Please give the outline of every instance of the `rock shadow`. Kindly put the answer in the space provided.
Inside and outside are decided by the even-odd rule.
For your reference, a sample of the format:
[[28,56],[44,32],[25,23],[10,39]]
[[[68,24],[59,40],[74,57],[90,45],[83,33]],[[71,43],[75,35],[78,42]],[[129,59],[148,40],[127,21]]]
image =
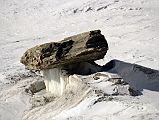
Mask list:
[[135,64],[133,64],[118,60],[112,60],[103,66],[102,67],[102,71],[110,72],[111,73],[115,73],[121,76],[125,82],[127,82],[132,88],[136,90],[143,91],[143,89],[145,89],[153,91],[159,91],[159,71],[139,65]]
[[87,62],[77,63],[76,65],[72,65],[68,67],[68,66],[66,67],[68,72],[71,74],[86,75],[95,74],[93,73],[101,72],[105,72],[114,73],[120,75],[124,81],[130,85],[132,89],[142,92],[144,88],[145,89],[153,91],[159,91],[159,71],[139,65],[135,64],[133,64],[118,60],[111,60],[111,61],[102,66],[97,65],[95,62]]

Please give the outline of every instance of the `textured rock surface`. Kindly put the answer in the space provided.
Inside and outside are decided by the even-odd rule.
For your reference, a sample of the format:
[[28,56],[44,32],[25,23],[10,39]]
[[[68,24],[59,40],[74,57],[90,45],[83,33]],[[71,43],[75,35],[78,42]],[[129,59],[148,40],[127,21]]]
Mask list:
[[100,30],[94,30],[96,31],[91,31],[83,33],[73,36],[66,38],[63,40],[59,42],[53,42],[40,45],[39,45],[27,50],[24,54],[21,59],[21,63],[23,63],[27,68],[28,69],[45,69],[57,67],[61,66],[75,63],[80,62],[96,60],[101,59],[104,57],[108,49],[108,45],[106,40],[104,36],[102,35]]

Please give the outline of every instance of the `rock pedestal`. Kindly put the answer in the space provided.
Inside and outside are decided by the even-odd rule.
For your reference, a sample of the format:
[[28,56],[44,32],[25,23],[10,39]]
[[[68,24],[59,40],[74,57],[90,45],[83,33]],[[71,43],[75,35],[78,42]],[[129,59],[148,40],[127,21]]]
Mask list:
[[66,38],[63,40],[59,42],[51,42],[36,46],[27,50],[24,54],[21,59],[21,63],[25,65],[27,69],[34,70],[42,70],[44,74],[44,80],[47,92],[48,91],[49,91],[57,96],[61,96],[62,94],[66,92],[67,85],[68,86],[72,86],[72,84],[68,81],[70,81],[69,72],[78,74],[79,73],[84,74],[88,74],[96,71],[100,69],[94,62],[95,60],[102,59],[105,55],[108,49],[108,45],[106,40],[104,36],[102,35],[100,30],[94,30],[96,31],[91,31],[83,33]]

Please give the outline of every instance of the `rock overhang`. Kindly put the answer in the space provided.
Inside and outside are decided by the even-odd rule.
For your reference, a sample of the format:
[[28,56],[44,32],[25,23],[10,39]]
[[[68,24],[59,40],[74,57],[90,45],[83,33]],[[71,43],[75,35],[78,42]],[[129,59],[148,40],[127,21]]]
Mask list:
[[27,50],[24,54],[21,59],[21,63],[23,63],[26,67],[27,69],[34,70],[32,69],[37,70],[50,69],[68,65],[69,64],[79,63],[82,62],[93,61],[104,58],[105,54],[106,54],[108,49],[108,45],[104,35],[102,35],[100,30],[96,30],[92,31],[86,32],[69,37],[68,37],[61,41],[57,42],[53,42],[47,43],[40,45],[38,45],[34,47]]

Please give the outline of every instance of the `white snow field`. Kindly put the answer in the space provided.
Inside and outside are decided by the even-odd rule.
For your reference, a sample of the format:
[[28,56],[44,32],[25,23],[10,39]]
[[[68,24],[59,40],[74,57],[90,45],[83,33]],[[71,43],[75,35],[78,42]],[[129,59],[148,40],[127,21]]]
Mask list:
[[[0,120],[159,120],[159,37],[159,0],[0,0]],[[72,35],[95,29],[100,29],[107,40],[108,41],[109,49],[104,59],[95,62],[101,65],[105,65],[108,61],[112,69],[87,76],[75,75],[74,77],[76,78],[79,85],[72,88],[72,94],[67,93],[67,94],[59,98],[53,98],[45,104],[45,100],[47,93],[43,90],[32,96],[25,91],[28,86],[35,81],[42,80],[40,76],[41,74],[36,75],[25,69],[24,65],[20,64],[20,58],[27,49],[39,44],[53,41],[57,41]],[[138,96],[131,96],[128,90],[130,86],[138,92]],[[129,84],[114,84],[115,79],[124,81]],[[36,102],[38,103],[38,96],[44,98],[42,102],[34,106],[32,103]],[[98,80],[93,79],[97,74]]]

